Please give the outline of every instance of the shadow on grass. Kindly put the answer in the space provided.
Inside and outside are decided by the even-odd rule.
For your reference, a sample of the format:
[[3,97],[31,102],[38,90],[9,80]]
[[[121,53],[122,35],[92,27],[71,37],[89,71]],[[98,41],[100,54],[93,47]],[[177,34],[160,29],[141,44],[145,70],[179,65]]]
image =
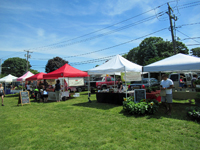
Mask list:
[[111,104],[105,103],[98,103],[97,100],[90,100],[93,102],[89,103],[90,102],[78,103],[72,105],[76,106],[87,107],[92,108],[106,110],[111,109],[115,107],[119,107],[120,105]]
[[5,95],[5,97],[18,97],[20,95],[18,94],[9,94]]
[[122,114],[127,117],[136,117],[134,118],[146,117],[146,119],[153,119],[151,118],[158,119],[169,118],[183,120],[191,121],[191,120],[187,115],[187,108],[189,108],[196,105],[188,103],[173,103],[172,107],[172,111],[170,117],[169,115],[164,112],[166,112],[166,108],[161,104],[159,108],[158,107],[158,112],[154,113],[156,114],[150,115],[132,115],[128,113],[123,110],[118,113]]

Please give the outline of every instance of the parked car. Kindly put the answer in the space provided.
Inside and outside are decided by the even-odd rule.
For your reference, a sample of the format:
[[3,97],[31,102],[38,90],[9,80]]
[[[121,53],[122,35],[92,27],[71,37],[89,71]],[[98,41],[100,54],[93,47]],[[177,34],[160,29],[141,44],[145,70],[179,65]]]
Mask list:
[[115,81],[115,84],[114,82],[114,78],[109,76],[110,77],[102,77],[96,78],[92,81],[90,81],[90,88],[92,93],[96,91],[98,89],[105,89],[111,87],[111,86],[114,87],[114,83],[116,86],[118,82],[119,81]]
[[190,72],[188,73],[173,73],[169,75],[169,77],[174,83],[174,87],[176,88],[180,87],[179,86],[180,77],[183,76],[183,79],[185,83],[185,87],[190,87],[191,85],[191,81],[193,77],[193,74],[197,74],[194,72]]
[[153,86],[158,86],[159,85],[159,81],[158,80],[154,78],[150,78],[150,81],[149,78],[143,78],[143,80],[141,81],[135,81],[131,82],[130,87],[129,85],[129,90],[133,90],[133,89],[137,88],[141,89],[144,84],[145,87],[149,87],[150,84],[151,88]]

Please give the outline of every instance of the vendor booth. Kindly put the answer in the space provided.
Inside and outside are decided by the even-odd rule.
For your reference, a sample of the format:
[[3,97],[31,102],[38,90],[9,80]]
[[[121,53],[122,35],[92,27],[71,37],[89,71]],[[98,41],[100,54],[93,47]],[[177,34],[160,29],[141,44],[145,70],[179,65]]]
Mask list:
[[[123,101],[123,98],[129,96],[134,95],[134,91],[127,91],[127,89],[126,82],[129,76],[127,76],[128,74],[130,75],[131,73],[133,78],[135,74],[139,73],[140,81],[141,79],[142,66],[139,65],[131,62],[119,55],[117,55],[107,62],[95,68],[88,70],[88,74],[91,75],[92,75],[113,74],[121,72],[123,74],[124,72],[125,87],[123,91],[124,92],[120,92],[116,90],[118,89],[111,90],[107,89],[98,91],[96,94],[96,97],[98,102],[109,103],[117,104],[121,105]],[[138,78],[137,74],[136,77],[137,79],[129,79],[132,80],[138,80]],[[89,92],[88,94],[88,98],[90,96]],[[89,83],[88,86],[90,85]],[[90,87],[89,88],[90,90]]]
[[[12,82],[20,82],[22,84],[22,88],[23,88],[25,82],[27,78],[28,78],[34,75],[34,74],[29,71],[22,76],[16,79],[13,79]],[[11,92],[16,93],[18,93],[24,89],[22,89],[20,90],[11,90]]]
[[[69,97],[68,87],[71,86],[80,86],[84,85],[84,82],[83,77],[87,77],[88,75],[88,73],[77,69],[73,67],[68,64],[66,64],[64,65],[58,69],[52,72],[43,75],[43,79],[46,79],[46,81],[52,88],[55,84],[57,79],[59,79],[62,87],[61,97]],[[54,90],[50,89],[47,89],[48,93],[49,91],[49,96],[48,100],[56,100]]]
[[5,94],[11,94],[11,91],[12,87],[6,88],[8,82],[9,83],[13,82],[13,79],[15,79],[19,78],[14,76],[10,74],[0,79],[0,82],[5,83],[5,87],[4,91],[5,89]]
[[[180,53],[162,60],[156,62],[143,67],[143,71],[148,72],[181,72],[196,71],[200,71],[200,58],[195,56],[192,56]],[[194,99],[197,93],[195,89],[196,88],[185,87],[187,88],[176,88],[178,89],[173,88],[173,98],[176,99]],[[150,76],[149,77],[150,79]]]

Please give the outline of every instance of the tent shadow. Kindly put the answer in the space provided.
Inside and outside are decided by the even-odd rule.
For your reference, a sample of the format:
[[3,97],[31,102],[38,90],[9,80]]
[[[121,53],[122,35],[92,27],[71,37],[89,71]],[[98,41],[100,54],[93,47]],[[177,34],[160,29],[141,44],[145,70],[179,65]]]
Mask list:
[[106,110],[111,109],[115,107],[119,107],[120,105],[111,104],[105,103],[98,103],[97,100],[90,100],[93,102],[89,103],[90,102],[79,103],[73,104],[74,106],[85,107],[93,108],[98,109]]
[[4,96],[6,97],[19,97],[19,94],[8,94],[6,95]]

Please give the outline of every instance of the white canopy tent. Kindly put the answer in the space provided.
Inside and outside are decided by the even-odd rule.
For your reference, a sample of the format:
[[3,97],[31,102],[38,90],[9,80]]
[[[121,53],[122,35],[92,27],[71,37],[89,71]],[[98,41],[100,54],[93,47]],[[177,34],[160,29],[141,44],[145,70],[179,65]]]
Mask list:
[[[105,63],[95,68],[88,70],[88,74],[90,75],[94,75],[95,73],[95,75],[108,74],[113,74],[115,75],[118,71],[118,73],[121,72],[125,72],[125,73],[126,74],[126,72],[131,71],[136,72],[142,72],[142,66],[139,65],[131,62],[119,55],[116,55],[116,56],[112,58],[112,59]],[[89,83],[88,85],[88,90],[89,88]],[[127,96],[127,91],[126,93],[126,98]],[[89,98],[89,94],[88,92],[88,96]],[[125,76],[126,79],[126,75]]]
[[180,53],[175,55],[164,59],[148,65],[143,67],[143,71],[146,72],[167,72],[178,71],[199,71],[200,69],[200,58],[195,56],[192,56]]
[[19,78],[14,76],[10,74],[0,79],[0,82],[12,82],[14,78],[15,79]]
[[97,74],[95,75],[100,74],[109,74],[113,73],[113,74],[117,72],[133,71],[136,72],[142,72],[142,66],[139,65],[131,62],[119,55],[116,55],[116,56],[112,58],[112,59],[105,63],[95,68],[88,70],[88,74],[90,75]]
[[13,82],[13,80],[19,78],[14,76],[10,74],[0,79],[0,82],[4,82],[5,84],[5,92],[6,90],[6,83]]

